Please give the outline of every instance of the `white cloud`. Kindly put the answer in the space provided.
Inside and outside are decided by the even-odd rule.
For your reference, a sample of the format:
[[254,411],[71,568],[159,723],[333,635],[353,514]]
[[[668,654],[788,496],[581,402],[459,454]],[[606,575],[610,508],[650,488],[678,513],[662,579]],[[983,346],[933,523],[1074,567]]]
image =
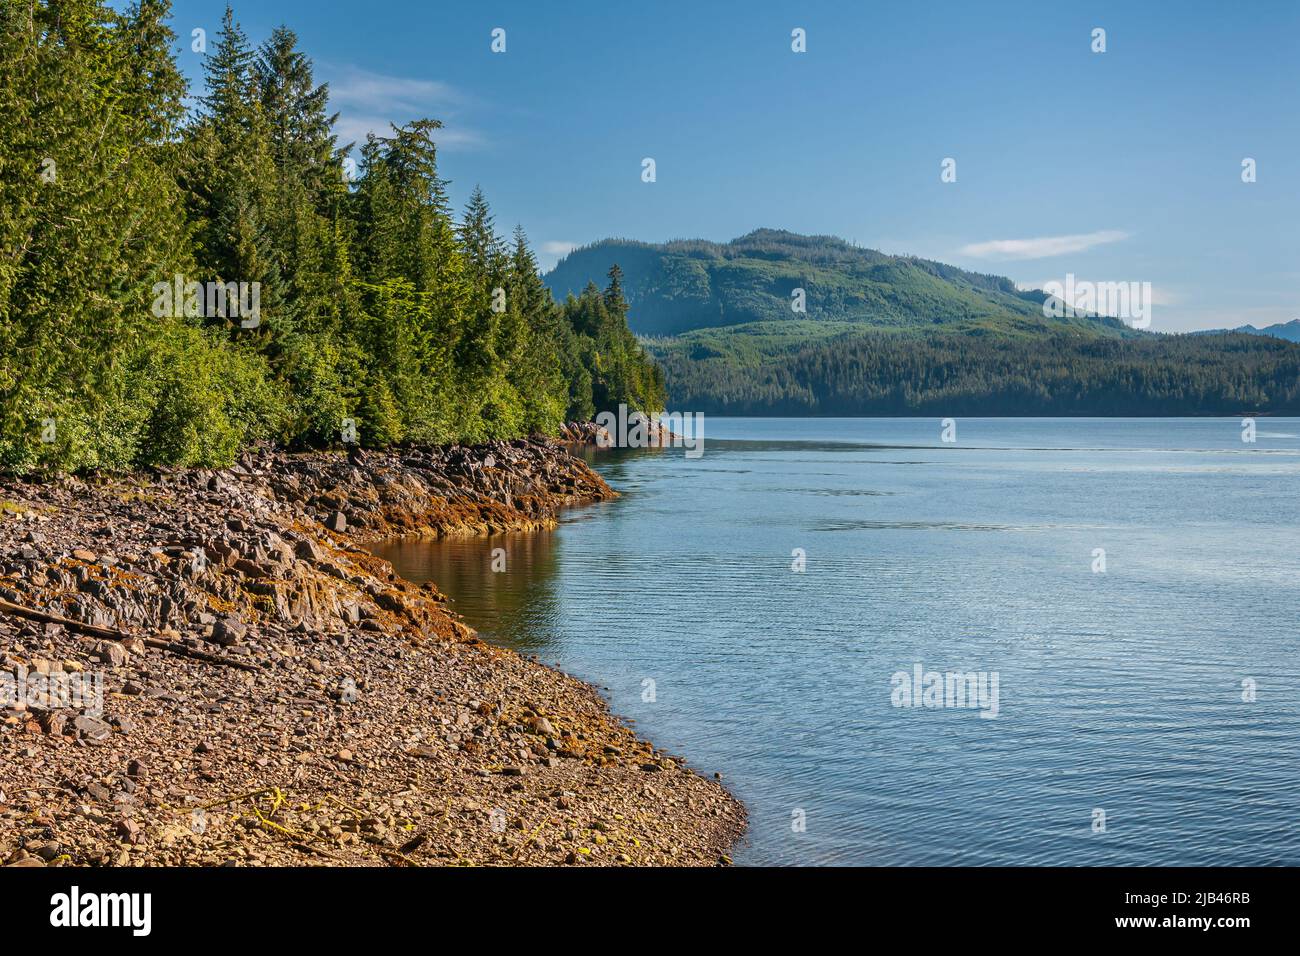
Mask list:
[[403,112],[427,108],[431,106],[452,107],[464,104],[464,97],[448,84],[442,82],[378,74],[352,66],[345,66],[331,72],[329,83],[331,101],[338,107],[350,107],[372,112],[393,110]]
[[1105,230],[1092,233],[1022,239],[995,240],[963,246],[960,250],[961,254],[972,258],[1001,260],[1038,259],[1079,252],[1101,245],[1121,241],[1130,237],[1127,232],[1116,230]]
[[[412,114],[404,118],[399,116],[359,115],[341,114],[333,129],[341,146],[353,141],[359,146],[365,143],[368,134],[372,132],[380,136],[392,136],[391,122],[401,125],[415,118],[418,114]],[[472,148],[484,145],[485,141],[481,134],[473,130],[454,126],[445,126],[432,134],[434,141],[439,148]]]
[[433,137],[441,148],[471,148],[485,144],[484,136],[458,120],[459,113],[470,104],[469,98],[448,84],[438,81],[385,75],[350,66],[330,68],[323,64],[322,69],[329,83],[331,107],[340,114],[335,130],[341,143],[364,143],[368,134],[387,135],[391,133],[390,124],[402,125],[416,118],[435,118],[446,124]]
[[543,241],[537,248],[537,256],[539,268],[542,272],[546,272],[555,267],[559,260],[578,247],[577,243],[561,240]]

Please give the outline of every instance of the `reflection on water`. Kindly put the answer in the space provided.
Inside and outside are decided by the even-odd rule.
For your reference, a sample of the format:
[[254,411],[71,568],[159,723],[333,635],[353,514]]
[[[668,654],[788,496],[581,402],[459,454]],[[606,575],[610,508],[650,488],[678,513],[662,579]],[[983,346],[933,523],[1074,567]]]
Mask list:
[[433,542],[405,538],[376,547],[374,552],[391,562],[399,575],[414,582],[432,581],[452,599],[450,606],[493,640],[528,654],[543,652],[554,635],[559,544],[553,531],[530,534],[502,534],[484,538],[454,538]]
[[[450,598],[450,605],[487,639],[527,654],[548,655],[562,637],[560,614],[559,574],[563,535],[552,530],[533,533],[505,533],[485,537],[451,538],[434,541],[411,538],[397,539],[374,546],[371,551],[392,563],[397,574],[416,583],[431,581]],[[629,479],[627,463],[638,456],[662,454],[659,448],[639,451],[574,448],[574,453],[594,467],[598,462],[603,476],[616,489]],[[609,507],[608,501],[574,509],[563,517],[566,524],[597,518]]]
[[[751,831],[735,857],[741,863],[1240,865],[1300,862],[1300,667],[1294,630],[1300,618],[1300,421],[1274,419],[1254,446],[1240,441],[1240,420],[960,420],[958,448],[941,444],[938,420],[710,420],[705,456],[688,461],[679,449],[588,454],[622,499],[568,511],[554,533],[389,545],[380,551],[408,579],[433,579],[484,638],[513,646],[606,688],[615,712],[636,720],[639,731],[705,773],[720,772],[751,810]],[[1001,698],[996,720],[965,711],[893,708],[890,676],[920,663],[927,669],[997,672]],[[1258,682],[1258,703],[1242,701],[1245,678]],[[1095,809],[1106,810],[1108,832],[1092,832]],[[491,571],[495,547],[505,549],[506,571]],[[806,571],[791,572],[793,549],[806,553]],[[1106,551],[1106,573],[1091,570],[1099,547]],[[805,813],[807,830],[791,830],[794,810]]]

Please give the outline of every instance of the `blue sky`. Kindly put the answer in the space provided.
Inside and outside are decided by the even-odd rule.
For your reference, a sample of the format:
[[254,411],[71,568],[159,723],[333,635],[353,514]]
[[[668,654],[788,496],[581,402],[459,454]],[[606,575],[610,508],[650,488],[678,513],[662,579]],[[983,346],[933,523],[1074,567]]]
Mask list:
[[[608,237],[730,239],[760,226],[837,235],[887,252],[917,254],[1037,286],[1070,273],[1087,280],[1152,282],[1156,298],[1151,328],[1157,332],[1300,319],[1300,4],[1278,0],[1242,3],[944,2],[525,2],[243,2],[234,13],[256,43],[281,23],[293,28],[331,90],[345,139],[424,115],[447,123],[439,161],[458,207],[476,183],[482,184],[504,232],[521,222],[547,267],[569,246]],[[201,76],[201,56],[189,49],[190,30],[200,26],[215,38],[225,0],[178,0],[173,21],[187,74]],[[1241,163],[1247,156],[1257,163],[1257,182],[1242,183]],[[807,53],[791,52],[791,30],[806,29]],[[941,161],[956,159],[957,182],[940,182]],[[657,182],[641,182],[644,157],[656,160]],[[491,31],[506,30],[506,53],[491,52]],[[1106,53],[1090,51],[1095,27],[1106,29]]]

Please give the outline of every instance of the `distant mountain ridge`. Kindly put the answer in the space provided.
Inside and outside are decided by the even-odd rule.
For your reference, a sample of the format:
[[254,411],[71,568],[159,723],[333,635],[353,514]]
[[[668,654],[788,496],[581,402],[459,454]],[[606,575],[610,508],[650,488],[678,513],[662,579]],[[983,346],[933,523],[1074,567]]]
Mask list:
[[[558,299],[580,292],[591,281],[600,286],[613,263],[622,269],[632,331],[645,336],[676,335],[694,330],[763,322],[833,322],[897,330],[944,327],[953,330],[1036,332],[1069,328],[1107,336],[1136,335],[1117,319],[1086,317],[1053,319],[1043,316],[1044,291],[1018,289],[1009,278],[970,272],[932,260],[881,253],[829,236],[805,236],[783,230],[759,229],[726,243],[697,240],[678,240],[657,244],[625,239],[606,239],[570,252],[543,278]],[[792,308],[794,290],[804,289],[806,310],[801,314]]]
[[1292,342],[1300,343],[1300,318],[1284,323],[1278,323],[1262,328],[1249,324],[1232,329],[1222,329],[1200,330],[1189,334],[1201,336],[1209,335],[1242,334],[1273,337]]
[[[856,247],[841,239],[761,229],[724,244],[689,239],[657,244],[611,238],[571,252],[543,279],[558,298],[604,284],[611,265],[620,266],[630,328],[640,335],[662,370],[671,408],[725,415],[1087,415],[1102,416],[1293,414],[1300,412],[1300,345],[1262,334],[1164,335],[1131,329],[1117,318],[1044,316],[1045,291],[1019,290],[1009,278],[970,272],[942,263]],[[795,289],[805,290],[806,312],[791,309]]]

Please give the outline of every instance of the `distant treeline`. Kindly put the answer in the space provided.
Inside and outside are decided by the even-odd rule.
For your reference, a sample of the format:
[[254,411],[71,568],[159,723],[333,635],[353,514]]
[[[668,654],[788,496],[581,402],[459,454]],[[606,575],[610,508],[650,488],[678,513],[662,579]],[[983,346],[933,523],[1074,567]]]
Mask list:
[[[229,12],[204,61],[205,89],[192,113],[182,104],[188,87],[173,57],[167,0],[141,0],[123,14],[96,0],[0,3],[0,470],[226,464],[248,442],[267,438],[290,447],[336,442],[349,419],[362,443],[475,441],[545,431],[620,405],[654,411],[664,404],[660,374],[627,329],[627,306],[616,268],[603,291],[593,284],[558,306],[542,282],[522,230],[503,242],[481,191],[456,222],[435,162],[439,122],[421,119],[361,145],[355,169],[333,134],[327,94],[291,31],[278,28],[260,48],[252,47]],[[254,296],[207,297],[227,284]],[[182,302],[159,293],[179,278]]]
[[1060,334],[1040,338],[943,334],[911,335],[859,333],[753,359],[696,341],[659,340],[653,347],[664,367],[671,407],[716,414],[747,415],[857,415],[1122,416],[1300,414],[1300,347],[1287,342],[1243,335],[1117,339]]

